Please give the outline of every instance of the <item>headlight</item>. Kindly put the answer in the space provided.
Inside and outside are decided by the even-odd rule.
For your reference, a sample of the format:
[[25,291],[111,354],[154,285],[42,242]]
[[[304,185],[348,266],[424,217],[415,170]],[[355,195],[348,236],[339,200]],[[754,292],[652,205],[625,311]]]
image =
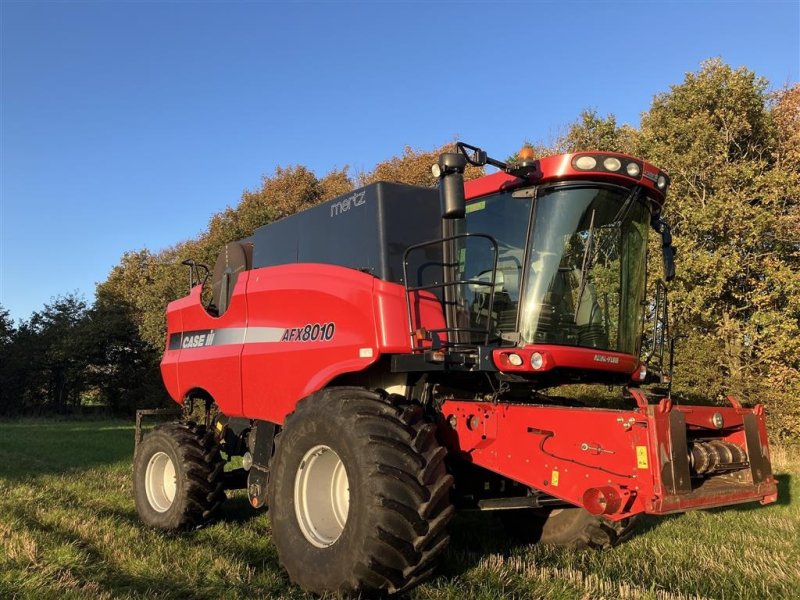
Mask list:
[[614,157],[607,157],[603,163],[604,168],[610,171],[617,171],[622,167],[620,160]]
[[716,429],[721,429],[724,427],[724,420],[720,412],[715,412],[712,416],[712,423]]
[[595,158],[591,156],[581,156],[574,163],[576,168],[583,170],[588,170],[592,169],[596,167],[597,162]]
[[508,355],[508,357],[509,363],[514,366],[517,367],[521,366],[523,364],[523,360],[522,357],[517,354],[513,353],[512,353]]

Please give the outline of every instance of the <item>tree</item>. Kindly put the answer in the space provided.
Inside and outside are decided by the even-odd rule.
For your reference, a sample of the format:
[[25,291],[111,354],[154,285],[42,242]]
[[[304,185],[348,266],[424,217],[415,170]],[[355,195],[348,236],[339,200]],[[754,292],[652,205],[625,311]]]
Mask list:
[[[81,394],[85,388],[85,362],[86,340],[82,337],[80,325],[87,311],[87,302],[73,293],[54,298],[41,312],[34,312],[27,326],[38,338],[34,355],[37,360],[31,370],[32,374],[38,371],[40,378],[41,393],[46,405],[60,413],[64,413],[69,405],[76,406],[80,404]],[[35,386],[36,382],[32,380],[31,385]]]
[[83,324],[84,334],[91,343],[87,349],[86,356],[89,370],[87,380],[90,386],[97,390],[99,400],[115,413],[132,413],[135,409],[153,407],[165,403],[168,399],[159,378],[159,352],[141,338],[135,317],[135,309],[125,299],[113,296],[107,289],[99,291],[94,305],[89,311]]
[[717,59],[705,62],[698,73],[688,73],[683,83],[656,97],[650,111],[643,116],[638,152],[670,173],[672,181],[666,213],[673,226],[680,263],[677,279],[672,286],[673,317],[681,333],[689,337],[680,346],[680,361],[676,375],[676,388],[687,395],[719,397],[731,392],[749,399],[767,402],[782,432],[800,431],[797,403],[797,382],[800,371],[800,263],[798,218],[800,187],[796,158],[797,113],[791,110],[795,92],[788,91],[772,109],[766,81],[745,68],[734,69]]
[[618,126],[615,115],[610,114],[605,117],[599,116],[595,110],[584,110],[575,123],[571,124],[565,136],[558,140],[558,152],[571,152],[591,150],[626,153],[631,153],[635,147],[637,131],[628,125]]
[[[378,181],[388,181],[428,187],[433,187],[437,185],[437,181],[431,171],[432,165],[436,163],[440,154],[446,152],[455,152],[454,144],[448,144],[439,148],[428,151],[421,151],[405,146],[402,156],[393,157],[377,164],[373,171],[359,176],[358,180],[360,187]],[[466,181],[483,175],[483,169],[468,165],[464,177]]]
[[10,357],[10,348],[12,344],[15,333],[14,324],[7,309],[3,308],[0,304],[0,365],[4,365],[0,370],[0,414],[7,414],[11,412],[11,408],[14,403],[13,388],[13,380],[10,376],[11,374],[8,368]]

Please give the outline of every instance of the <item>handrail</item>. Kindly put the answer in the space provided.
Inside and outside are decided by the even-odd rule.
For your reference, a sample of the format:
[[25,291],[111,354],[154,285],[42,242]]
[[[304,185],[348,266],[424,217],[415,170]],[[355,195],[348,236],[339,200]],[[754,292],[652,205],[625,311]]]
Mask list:
[[[403,279],[405,287],[409,335],[411,340],[412,351],[425,349],[415,345],[414,329],[410,294],[413,292],[466,285],[473,285],[490,288],[487,323],[486,329],[455,327],[448,327],[428,330],[433,333],[480,333],[484,335],[484,344],[488,345],[491,333],[498,259],[499,252],[497,240],[492,235],[477,233],[465,233],[452,236],[444,237],[412,245],[405,250],[403,257]],[[493,253],[493,262],[490,282],[474,279],[446,281],[447,277],[443,272],[444,282],[417,286],[409,286],[408,270],[409,262],[409,256],[413,251],[428,247],[446,243],[465,238],[483,238],[490,242]],[[473,346],[471,343],[452,342],[448,340],[445,347]],[[443,269],[455,267],[459,263],[445,262],[443,257],[441,264]]]

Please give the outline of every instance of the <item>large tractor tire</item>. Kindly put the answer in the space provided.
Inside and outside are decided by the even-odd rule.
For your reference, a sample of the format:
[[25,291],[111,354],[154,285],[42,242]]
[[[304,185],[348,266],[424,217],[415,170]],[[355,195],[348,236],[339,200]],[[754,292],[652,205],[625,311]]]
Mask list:
[[527,543],[541,543],[578,548],[608,549],[626,540],[632,535],[635,526],[636,516],[616,521],[612,521],[603,517],[594,515],[582,508],[572,508],[554,509],[545,514],[532,510],[518,510],[501,513],[500,517],[507,531],[512,537]]
[[225,499],[223,480],[224,462],[212,432],[193,423],[170,423],[158,427],[144,437],[137,450],[134,460],[134,498],[137,511],[144,524],[167,530],[186,529],[203,525],[211,519]]
[[422,408],[396,396],[388,397],[359,388],[332,388],[313,395],[299,403],[276,438],[274,455],[271,462],[268,497],[273,536],[281,563],[294,583],[307,591],[365,597],[382,596],[409,589],[430,576],[449,540],[446,527],[454,511],[448,496],[453,477],[446,472],[444,461],[446,451],[435,438],[435,427],[425,419]]
[[540,541],[547,544],[585,548],[608,549],[628,539],[632,533],[637,517],[630,517],[616,522],[600,516],[593,515],[584,509],[576,508],[553,509],[548,516],[544,524]]

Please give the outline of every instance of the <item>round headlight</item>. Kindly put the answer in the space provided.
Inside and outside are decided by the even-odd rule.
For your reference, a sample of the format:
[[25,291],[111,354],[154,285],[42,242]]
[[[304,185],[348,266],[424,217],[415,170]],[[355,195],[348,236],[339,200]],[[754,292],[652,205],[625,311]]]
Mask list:
[[620,160],[614,157],[608,157],[604,160],[603,165],[607,170],[612,171],[617,171],[622,167]]
[[508,357],[509,363],[514,366],[518,367],[522,365],[523,361],[522,357],[517,354],[513,353],[512,353],[508,355]]
[[657,181],[657,186],[660,190],[664,190],[666,186],[667,180],[666,182],[666,177],[663,175],[659,175]]
[[434,177],[438,179],[441,175],[442,173],[440,165],[437,163],[432,165],[431,170],[432,173]]
[[582,170],[588,170],[592,169],[596,167],[597,162],[595,158],[591,156],[580,156],[575,162],[575,167]]
[[632,162],[627,165],[626,170],[629,176],[634,177],[638,177],[641,171],[639,165]]
[[724,428],[724,420],[720,412],[715,412],[712,416],[712,423],[715,428],[720,429]]
[[538,352],[534,352],[531,356],[531,365],[533,369],[538,370],[542,368],[544,361],[543,356]]

